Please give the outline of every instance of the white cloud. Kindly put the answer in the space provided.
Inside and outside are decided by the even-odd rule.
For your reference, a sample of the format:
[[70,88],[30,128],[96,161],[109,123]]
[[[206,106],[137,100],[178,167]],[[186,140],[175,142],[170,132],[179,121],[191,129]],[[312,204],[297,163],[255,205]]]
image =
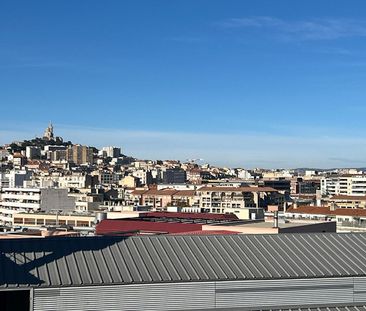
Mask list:
[[239,29],[248,28],[259,28],[268,31],[273,31],[282,36],[289,39],[308,40],[329,40],[350,37],[362,37],[366,36],[366,21],[358,20],[344,19],[328,18],[305,20],[287,20],[266,16],[253,17],[233,18],[225,20],[219,23],[222,27],[227,28]]

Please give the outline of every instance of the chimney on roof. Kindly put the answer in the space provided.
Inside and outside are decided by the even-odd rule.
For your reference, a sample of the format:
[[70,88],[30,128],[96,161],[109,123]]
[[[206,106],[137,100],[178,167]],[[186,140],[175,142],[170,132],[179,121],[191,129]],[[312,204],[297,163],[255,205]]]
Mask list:
[[292,206],[293,209],[297,209],[298,207],[298,206],[297,202],[294,202]]
[[336,206],[335,202],[332,202],[330,205],[330,211],[335,211],[336,210]]
[[274,219],[273,228],[278,228],[278,211],[274,211]]
[[322,196],[321,190],[316,190],[316,206],[321,206],[321,202]]

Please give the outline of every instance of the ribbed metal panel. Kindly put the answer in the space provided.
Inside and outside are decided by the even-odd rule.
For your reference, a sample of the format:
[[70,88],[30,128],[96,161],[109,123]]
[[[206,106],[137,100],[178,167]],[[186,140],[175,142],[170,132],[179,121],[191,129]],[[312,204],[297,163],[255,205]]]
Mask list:
[[303,305],[312,304],[316,305],[342,303],[353,303],[353,278],[335,279],[314,279],[292,280],[276,280],[225,282],[217,282],[216,287],[216,308],[249,307],[281,306],[292,305]]
[[79,310],[118,310],[123,311],[146,310],[157,311],[162,310],[200,310],[215,307],[215,285],[211,282],[204,283],[192,283],[164,284],[104,286],[64,288],[51,290],[45,289],[34,289],[34,311]]
[[[313,307],[305,307],[301,308],[297,306],[293,306],[289,308],[283,307],[274,309],[270,308],[265,308],[257,309],[240,307],[238,308],[234,308],[220,309],[220,311],[366,311],[366,306],[364,305],[338,305],[334,304],[329,306]],[[218,309],[205,309],[205,311],[213,311]]]
[[[343,305],[352,305],[356,303],[366,304],[366,299],[354,299],[354,284],[358,283],[356,289],[361,290],[365,284],[365,279],[349,278],[333,278],[327,279],[270,280],[188,283],[130,285],[102,286],[92,286],[67,288],[41,289],[34,289],[34,310],[75,310],[76,305],[78,310],[173,310],[210,310],[219,309],[234,310],[240,308],[247,308],[251,310],[260,309],[283,308],[287,306],[313,306],[342,304]],[[355,298],[358,295],[355,290]]]
[[295,234],[259,235],[199,236],[151,236],[126,238],[122,237],[95,237],[38,239],[0,240],[0,287],[57,287],[99,285],[139,284],[169,282],[253,280],[266,279],[300,279],[307,278],[362,277],[366,275],[366,235],[354,233],[350,234],[330,234]]
[[366,278],[362,277],[358,278],[354,278],[354,301],[357,302],[366,302]]
[[[280,308],[272,311],[365,311],[366,310],[366,306],[335,306],[337,305],[329,307],[309,308],[298,308],[294,307],[289,309]],[[271,309],[264,309],[260,311],[271,311],[273,310]]]

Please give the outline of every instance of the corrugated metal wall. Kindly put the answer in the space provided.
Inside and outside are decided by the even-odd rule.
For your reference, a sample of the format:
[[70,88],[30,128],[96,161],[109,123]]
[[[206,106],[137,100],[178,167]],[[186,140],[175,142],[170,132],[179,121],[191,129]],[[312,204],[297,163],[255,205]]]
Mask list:
[[50,310],[89,310],[129,310],[205,310],[219,308],[226,308],[230,310],[241,307],[288,306],[314,305],[341,304],[352,304],[356,302],[366,302],[366,278],[334,278],[328,279],[321,278],[315,279],[264,280],[252,281],[197,282],[187,283],[175,283],[132,285],[98,286],[73,287],[52,289],[34,289],[34,310]]
[[353,278],[346,278],[342,279],[313,279],[291,280],[245,281],[231,282],[216,282],[216,308],[229,308],[237,306],[244,307],[260,307],[267,306],[302,305],[313,304],[317,305],[343,303],[353,303]]
[[41,311],[66,310],[106,310],[110,311],[115,310],[127,311],[140,310],[174,310],[215,308],[215,284],[211,282],[209,283],[186,283],[138,285],[125,285],[85,287],[50,289],[35,289],[34,294],[34,310]]

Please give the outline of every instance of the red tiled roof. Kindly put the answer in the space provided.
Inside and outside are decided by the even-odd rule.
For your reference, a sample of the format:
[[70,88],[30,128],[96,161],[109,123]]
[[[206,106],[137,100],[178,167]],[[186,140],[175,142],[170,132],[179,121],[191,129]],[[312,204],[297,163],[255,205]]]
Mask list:
[[194,196],[195,192],[194,190],[179,190],[168,188],[164,189],[156,190],[158,189],[140,190],[135,190],[131,193],[134,195],[154,196],[166,196],[166,195],[170,196],[174,195],[175,196]]
[[330,210],[330,207],[322,206],[321,207],[315,206],[300,206],[296,208],[291,207],[285,212],[289,213],[308,214],[324,215],[327,216],[350,216],[359,217],[361,216],[366,217],[366,209],[356,209],[340,208],[336,208],[334,211]]
[[207,192],[278,192],[277,190],[271,187],[221,187],[217,186],[209,187],[205,186],[201,188],[196,191],[203,192],[203,191]]
[[195,195],[195,191],[193,190],[178,190],[177,192],[173,194],[173,197],[185,197],[189,196],[193,197]]
[[130,193],[133,195],[141,195],[148,191],[149,190],[135,190]]
[[154,189],[151,189],[149,190],[142,195],[150,196],[149,195],[159,196],[163,196],[170,195],[170,196],[176,193],[178,191],[174,189],[162,189],[158,190]]

